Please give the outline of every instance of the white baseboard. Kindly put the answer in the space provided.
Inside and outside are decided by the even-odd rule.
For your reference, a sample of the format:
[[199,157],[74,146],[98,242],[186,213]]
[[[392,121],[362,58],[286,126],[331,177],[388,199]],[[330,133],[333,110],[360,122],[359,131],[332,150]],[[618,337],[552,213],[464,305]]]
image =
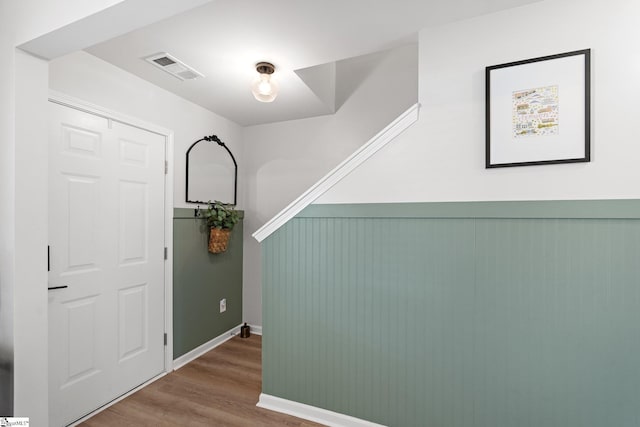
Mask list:
[[384,427],[383,425],[323,409],[300,403],[261,393],[259,400],[256,406],[266,409],[286,414],[326,425],[332,427]]
[[217,337],[205,343],[185,354],[173,360],[173,370],[176,370],[180,368],[211,350],[217,347],[240,333],[240,325],[235,327]]
[[262,326],[256,325],[252,325],[251,323],[250,328],[250,333],[253,334],[262,336]]

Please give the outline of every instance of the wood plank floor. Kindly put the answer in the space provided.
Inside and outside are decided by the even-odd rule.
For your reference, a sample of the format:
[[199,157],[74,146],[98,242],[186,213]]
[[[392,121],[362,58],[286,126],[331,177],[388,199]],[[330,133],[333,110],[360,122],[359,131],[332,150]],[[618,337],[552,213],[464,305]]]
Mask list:
[[248,340],[235,337],[178,370],[169,374],[80,424],[85,427],[140,426],[287,426],[309,427],[322,425],[297,418],[256,407],[261,389],[262,368],[261,363],[261,336],[252,335]]

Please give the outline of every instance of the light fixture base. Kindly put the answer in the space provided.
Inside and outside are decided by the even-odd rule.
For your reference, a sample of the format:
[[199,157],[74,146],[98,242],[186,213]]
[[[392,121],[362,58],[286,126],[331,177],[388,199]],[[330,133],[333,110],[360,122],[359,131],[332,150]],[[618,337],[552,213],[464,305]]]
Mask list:
[[272,64],[268,62],[260,62],[256,64],[256,71],[260,74],[273,74],[275,70],[275,66]]

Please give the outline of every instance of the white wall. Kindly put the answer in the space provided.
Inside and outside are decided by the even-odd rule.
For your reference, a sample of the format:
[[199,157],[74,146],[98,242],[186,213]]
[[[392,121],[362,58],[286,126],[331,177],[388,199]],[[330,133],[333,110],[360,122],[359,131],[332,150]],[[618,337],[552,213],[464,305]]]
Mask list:
[[[8,333],[5,326],[0,328],[0,347],[9,353],[14,352],[14,378],[13,403],[14,413],[29,417],[34,425],[48,425],[48,415],[46,294],[46,215],[32,215],[35,208],[46,202],[47,180],[41,178],[46,169],[36,169],[41,166],[40,155],[26,155],[28,150],[46,149],[46,141],[41,132],[33,139],[46,117],[38,115],[39,105],[30,103],[46,85],[46,64],[17,52],[14,46],[37,36],[113,4],[113,0],[93,1],[80,8],[67,7],[72,3],[77,6],[78,1],[58,2],[54,5],[49,2],[33,0],[21,2],[0,2],[0,55],[3,59],[0,69],[0,172],[0,293],[0,321],[14,330]],[[46,13],[54,7],[56,13]],[[37,256],[39,249],[44,256]],[[35,9],[43,13],[34,14]],[[48,17],[44,22],[42,16]]]
[[[419,201],[634,198],[640,197],[640,145],[638,141],[637,121],[640,116],[640,50],[633,48],[635,41],[640,40],[640,2],[625,0],[549,0],[441,27],[423,30],[420,35],[420,120],[415,125],[318,200],[318,203],[350,203]],[[590,163],[490,169],[484,169],[484,120],[485,116],[484,71],[486,66],[586,48],[592,48],[592,159]]]
[[26,42],[79,20],[114,5],[125,2],[121,0],[67,0],[54,2],[46,0],[22,0],[7,2],[7,17],[16,24],[14,28],[15,44],[19,45]]
[[48,236],[48,222],[35,219],[48,218],[48,170],[47,71],[47,63],[21,51],[16,51],[15,102],[16,111],[15,132],[15,207],[15,275],[18,280],[14,292],[16,307],[14,314],[15,376],[14,398],[16,415],[33,417],[33,423],[45,421],[41,416],[48,413],[48,391],[46,387],[48,375],[48,360],[47,271],[46,267]]
[[[191,144],[206,135],[216,134],[223,140],[234,154],[239,165],[243,167],[241,137],[241,127],[236,124],[127,72],[83,51],[81,51],[50,61],[49,85],[51,89],[97,105],[104,108],[125,114],[174,131],[174,206],[179,207],[196,207],[185,202],[185,152]],[[242,183],[238,182],[238,207],[242,210]]]
[[[15,398],[14,405],[16,415],[29,417],[33,425],[48,426],[48,389],[46,301],[46,250],[47,220],[46,214],[33,214],[46,203],[47,188],[46,167],[42,167],[42,156],[46,155],[46,138],[42,137],[47,118],[41,110],[46,103],[47,74],[44,62],[17,52],[16,46],[123,1],[109,0],[94,0],[90,1],[64,0],[53,2],[41,0],[0,1],[0,55],[2,62],[0,69],[0,201],[0,309],[0,352],[6,355],[15,350]],[[140,0],[125,0],[134,3],[141,4]],[[13,327],[13,333],[8,332],[6,326]]]
[[0,414],[9,414],[13,407],[12,403],[13,338],[13,292],[15,280],[14,263],[14,245],[15,239],[14,224],[15,220],[14,213],[14,153],[15,149],[14,138],[14,48],[13,35],[6,20],[8,2],[0,2],[0,54],[3,58],[3,64],[0,68],[0,244]]
[[344,85],[354,89],[338,111],[333,115],[250,127],[244,129],[244,155],[246,176],[244,260],[243,276],[244,288],[244,315],[247,322],[262,325],[261,292],[261,261],[260,246],[251,236],[255,231],[409,107],[417,101],[417,45],[409,45],[404,47],[355,60],[338,67],[338,87]]

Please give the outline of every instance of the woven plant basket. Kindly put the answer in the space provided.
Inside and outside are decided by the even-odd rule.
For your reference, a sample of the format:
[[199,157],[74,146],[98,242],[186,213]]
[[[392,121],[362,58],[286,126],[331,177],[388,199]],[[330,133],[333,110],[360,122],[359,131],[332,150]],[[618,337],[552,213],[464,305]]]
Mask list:
[[231,230],[227,229],[220,229],[215,227],[211,227],[210,232],[208,248],[209,252],[216,254],[225,252],[227,248],[230,236]]

